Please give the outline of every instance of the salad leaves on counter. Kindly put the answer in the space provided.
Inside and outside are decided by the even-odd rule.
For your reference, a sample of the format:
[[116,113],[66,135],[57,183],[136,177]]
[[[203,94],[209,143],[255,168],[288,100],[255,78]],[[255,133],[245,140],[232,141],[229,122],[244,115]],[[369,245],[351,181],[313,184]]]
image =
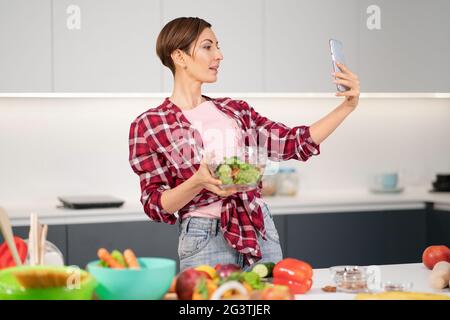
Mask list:
[[255,272],[252,271],[248,272],[234,272],[232,273],[227,277],[221,280],[221,284],[231,281],[235,281],[244,282],[248,284],[252,289],[257,290],[263,289],[266,285],[263,281],[262,283],[260,276]]

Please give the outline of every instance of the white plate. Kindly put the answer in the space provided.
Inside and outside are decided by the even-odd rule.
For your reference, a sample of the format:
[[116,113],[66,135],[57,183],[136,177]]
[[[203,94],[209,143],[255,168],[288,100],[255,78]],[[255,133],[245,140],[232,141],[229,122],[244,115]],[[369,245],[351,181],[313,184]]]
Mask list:
[[404,189],[404,187],[399,187],[391,189],[383,189],[373,188],[374,187],[370,188],[370,191],[376,193],[399,193],[403,191]]
[[315,292],[308,292],[305,294],[297,294],[294,296],[296,301],[297,300],[354,300],[356,296],[356,294],[345,293],[339,292],[327,292],[329,293],[321,292],[323,293]]

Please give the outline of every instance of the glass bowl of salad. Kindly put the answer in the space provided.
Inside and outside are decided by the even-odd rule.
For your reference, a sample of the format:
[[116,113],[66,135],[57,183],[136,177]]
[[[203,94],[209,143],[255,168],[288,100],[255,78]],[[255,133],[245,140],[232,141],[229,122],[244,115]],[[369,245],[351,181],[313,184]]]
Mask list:
[[220,188],[224,190],[234,188],[241,192],[248,191],[256,188],[261,180],[264,173],[264,169],[267,162],[267,152],[265,148],[253,147],[245,147],[238,151],[235,155],[229,156],[216,156],[214,152],[206,153],[206,161],[209,169],[212,176],[222,181]]

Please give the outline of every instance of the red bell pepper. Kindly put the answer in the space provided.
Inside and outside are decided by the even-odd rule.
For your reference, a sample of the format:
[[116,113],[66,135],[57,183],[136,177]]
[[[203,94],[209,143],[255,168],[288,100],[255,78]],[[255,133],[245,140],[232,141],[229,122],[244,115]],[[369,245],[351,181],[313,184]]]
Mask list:
[[[16,266],[16,265],[13,258],[11,253],[10,252],[6,242],[4,242],[4,243],[0,245],[0,269],[2,269]],[[28,249],[26,242],[22,239],[16,236],[13,237],[19,256],[19,257],[23,264],[26,260]]]
[[312,279],[313,271],[311,266],[307,263],[303,261],[292,258],[287,258],[282,260],[276,264],[273,270],[273,283],[275,284],[288,286],[292,294],[301,294],[305,293],[311,289],[312,283]]

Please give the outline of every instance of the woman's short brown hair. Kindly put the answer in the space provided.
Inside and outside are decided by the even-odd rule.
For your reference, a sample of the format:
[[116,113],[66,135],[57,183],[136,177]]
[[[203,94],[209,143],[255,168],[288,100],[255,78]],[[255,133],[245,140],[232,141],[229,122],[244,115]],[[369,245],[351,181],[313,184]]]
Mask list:
[[173,61],[171,55],[176,49],[180,49],[190,55],[191,44],[195,41],[194,47],[202,31],[206,28],[210,28],[211,24],[201,18],[195,17],[179,17],[167,23],[160,32],[157,39],[156,48],[156,52],[163,64],[170,69],[173,75],[175,75],[175,66]]

